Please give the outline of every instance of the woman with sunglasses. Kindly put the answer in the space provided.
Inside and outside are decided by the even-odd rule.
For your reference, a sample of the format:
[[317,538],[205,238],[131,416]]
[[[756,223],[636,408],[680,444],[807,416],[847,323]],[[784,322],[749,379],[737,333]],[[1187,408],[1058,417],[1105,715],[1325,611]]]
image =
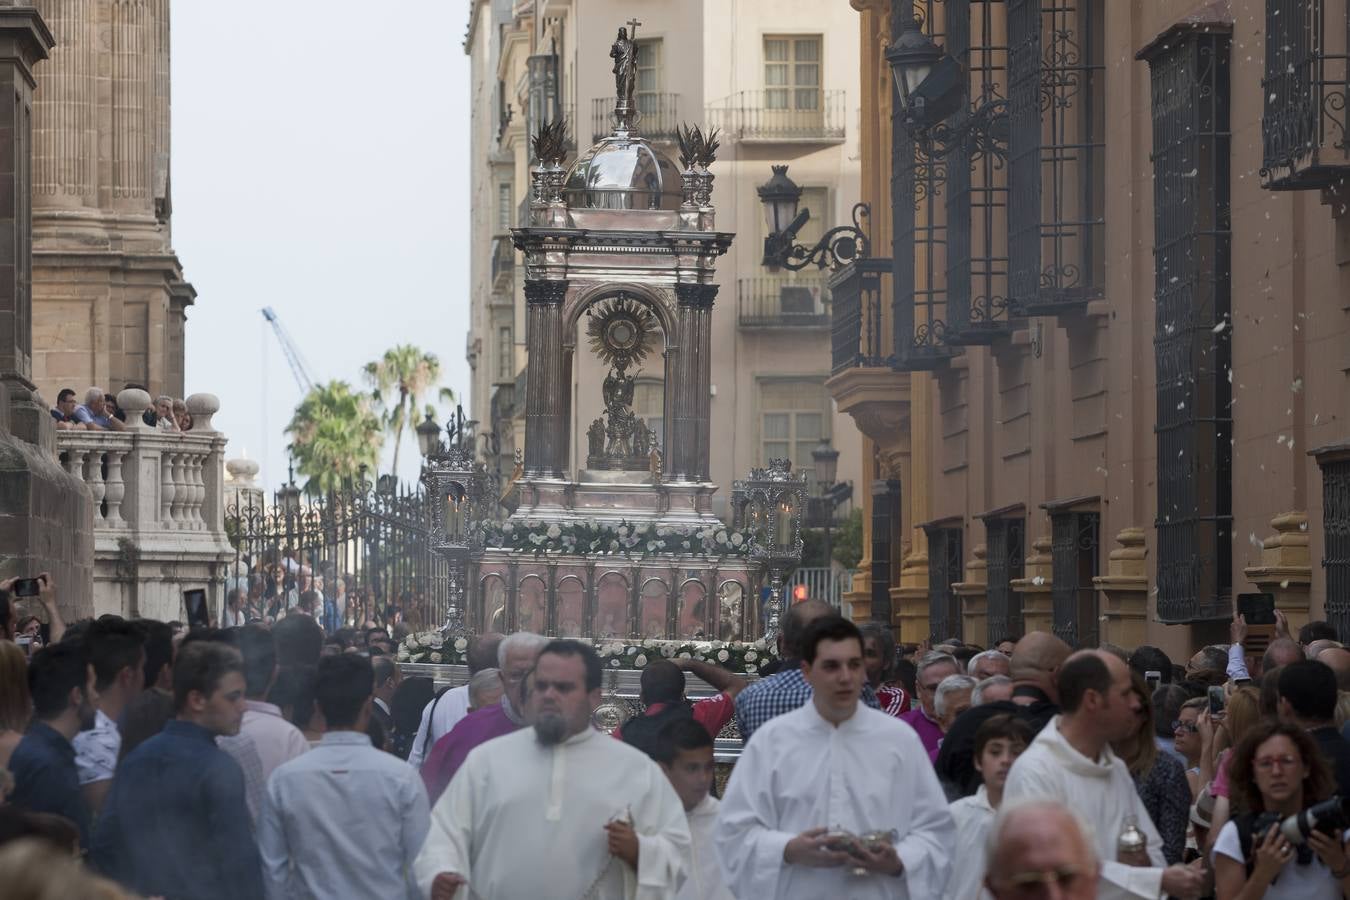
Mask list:
[[1177,719],[1171,723],[1174,749],[1186,759],[1186,776],[1191,789],[1192,801],[1198,796],[1200,788],[1204,786],[1201,780],[1201,763],[1203,744],[1198,723],[1208,704],[1207,697],[1188,699],[1180,708]]
[[1212,855],[1217,900],[1340,900],[1350,889],[1350,863],[1340,831],[1333,838],[1315,830],[1303,845],[1293,845],[1281,832],[1278,825],[1266,825],[1261,819],[1263,813],[1273,814],[1281,820],[1331,796],[1335,781],[1315,742],[1305,730],[1292,725],[1266,721],[1255,726],[1239,742],[1229,763],[1230,797],[1237,814],[1224,825],[1214,845]]

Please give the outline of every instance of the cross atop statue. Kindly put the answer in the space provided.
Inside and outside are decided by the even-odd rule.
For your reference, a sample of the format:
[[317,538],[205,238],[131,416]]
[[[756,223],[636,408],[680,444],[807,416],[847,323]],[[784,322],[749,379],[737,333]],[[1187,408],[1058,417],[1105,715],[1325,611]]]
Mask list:
[[615,41],[611,48],[609,55],[614,61],[613,71],[616,87],[615,119],[617,128],[627,131],[631,128],[636,111],[635,96],[637,68],[635,39],[637,29],[641,22],[634,18],[626,23],[628,27],[620,27]]

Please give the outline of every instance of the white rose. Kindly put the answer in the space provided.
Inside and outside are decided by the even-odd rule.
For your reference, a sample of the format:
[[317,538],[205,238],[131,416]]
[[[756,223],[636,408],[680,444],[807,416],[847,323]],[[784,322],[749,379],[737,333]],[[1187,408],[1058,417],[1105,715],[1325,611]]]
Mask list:
[[665,645],[661,647],[661,651],[663,656],[669,658],[673,656],[675,651],[673,647],[669,645]]
[[770,661],[767,658],[759,663],[759,669],[761,670],[767,667]]
[[616,658],[610,660],[609,665],[615,668],[619,667],[620,661]]
[[510,522],[505,522],[501,527],[502,531],[508,534],[514,530],[514,525]]
[[757,657],[757,653],[753,650],[746,650],[744,657],[747,662],[753,662]]
[[683,651],[678,654],[678,657],[682,659],[690,659],[692,658],[691,654],[687,651]]
[[716,536],[716,540],[720,543],[725,544],[729,543],[728,535],[726,531],[719,531]]
[[639,669],[644,667],[647,663],[647,658],[645,654],[640,654],[633,660],[634,667]]
[[406,662],[410,661],[410,656],[406,649],[400,648],[396,656],[397,661],[402,662]]
[[726,662],[730,658],[730,654],[725,650],[720,650],[717,654],[717,658],[719,662]]
[[626,537],[629,529],[625,526],[620,526],[617,531],[618,537]]
[[433,663],[438,663],[442,662],[442,655],[438,652],[432,652],[430,655],[430,661]]
[[456,651],[462,652],[466,651],[468,644],[467,638],[459,638],[454,643],[454,647]]
[[638,648],[636,646],[632,646],[627,648],[627,655],[633,655],[638,652]]
[[710,647],[715,650],[722,649],[726,644],[719,640],[715,640],[711,642]]
[[736,547],[739,547],[743,544],[744,540],[743,536],[739,533],[731,534],[731,544]]
[[406,640],[406,645],[409,650],[414,650],[419,649],[420,645],[417,635],[410,635]]
[[561,528],[556,524],[552,524],[547,530],[547,536],[551,539],[558,539],[561,535]]

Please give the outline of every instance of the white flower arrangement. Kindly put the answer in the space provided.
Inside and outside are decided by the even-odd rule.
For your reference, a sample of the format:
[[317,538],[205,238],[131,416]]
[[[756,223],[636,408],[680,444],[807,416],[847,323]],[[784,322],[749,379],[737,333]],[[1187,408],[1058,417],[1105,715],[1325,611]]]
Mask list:
[[688,554],[714,558],[747,556],[751,549],[751,542],[744,533],[717,526],[712,527],[654,526],[649,523],[607,523],[588,521],[546,523],[534,520],[522,522],[486,523],[481,530],[485,547],[534,554],[555,553],[611,555],[621,554],[630,558],[644,558],[655,555]]
[[[605,668],[642,671],[656,659],[694,659],[735,672],[755,673],[769,665],[776,657],[776,653],[765,647],[763,641],[743,642],[644,639],[632,642],[616,639],[604,639],[591,641]],[[465,636],[447,640],[438,632],[421,632],[410,635],[397,650],[398,662],[466,665],[469,641]]]
[[647,664],[648,660],[645,654],[638,654],[633,661],[634,669],[643,669]]

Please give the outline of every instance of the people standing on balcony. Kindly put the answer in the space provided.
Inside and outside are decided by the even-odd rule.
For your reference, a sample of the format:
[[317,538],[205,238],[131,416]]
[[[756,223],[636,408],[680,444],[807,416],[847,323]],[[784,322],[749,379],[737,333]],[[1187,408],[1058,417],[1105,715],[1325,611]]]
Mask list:
[[167,395],[161,395],[156,398],[154,407],[155,427],[164,431],[177,432],[178,428],[173,412],[174,399]]
[[56,406],[50,410],[51,415],[55,422],[55,427],[59,430],[85,430],[87,427],[84,421],[75,417],[75,412],[78,407],[75,390],[68,388],[62,388],[58,394]]
[[193,426],[193,420],[183,400],[175,399],[172,404],[173,417],[178,430],[182,432],[186,432],[191,430]]
[[949,877],[956,828],[946,800],[921,741],[909,726],[859,703],[865,679],[862,637],[856,626],[834,613],[814,618],[798,642],[803,674],[813,689],[809,702],[766,723],[747,745],[732,774],[717,819],[713,838],[728,885],[735,896],[809,900],[825,897],[876,898],[941,898]]
[[74,418],[85,425],[88,430],[122,431],[126,428],[122,422],[112,417],[106,405],[105,392],[99,387],[90,387],[85,394],[84,403],[76,407],[73,413]]

